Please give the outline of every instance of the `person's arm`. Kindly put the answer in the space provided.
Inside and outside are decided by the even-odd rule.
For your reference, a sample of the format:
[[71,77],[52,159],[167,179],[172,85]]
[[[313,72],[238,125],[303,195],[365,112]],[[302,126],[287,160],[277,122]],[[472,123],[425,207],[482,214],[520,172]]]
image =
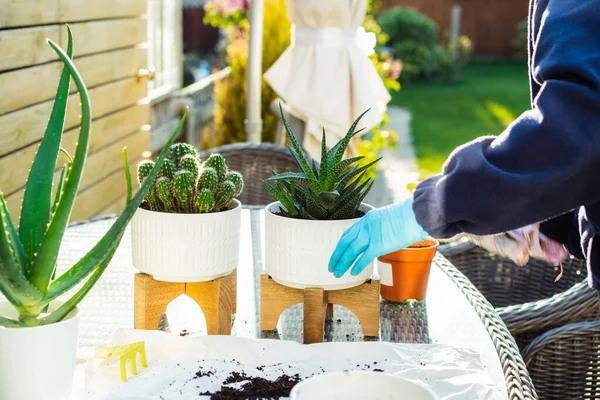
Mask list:
[[455,150],[446,163],[442,174],[424,181],[415,189],[413,209],[420,225],[435,238],[448,238],[462,232],[481,235],[504,232],[561,215],[580,206],[600,200],[600,186],[597,181],[600,170],[600,39],[600,2],[596,0],[550,0],[544,15],[537,40],[533,45],[532,71],[541,88],[534,101],[533,109],[524,113],[498,137],[486,137],[478,139]]

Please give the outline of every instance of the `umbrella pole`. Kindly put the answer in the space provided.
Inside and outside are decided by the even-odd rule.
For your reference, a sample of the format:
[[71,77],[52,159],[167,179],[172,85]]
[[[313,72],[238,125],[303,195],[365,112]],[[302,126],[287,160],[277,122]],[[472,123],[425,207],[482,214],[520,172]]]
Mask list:
[[247,87],[247,98],[245,128],[247,141],[257,143],[261,141],[262,122],[261,115],[262,57],[263,23],[264,17],[264,0],[253,0],[250,5],[250,30],[248,60],[246,81]]

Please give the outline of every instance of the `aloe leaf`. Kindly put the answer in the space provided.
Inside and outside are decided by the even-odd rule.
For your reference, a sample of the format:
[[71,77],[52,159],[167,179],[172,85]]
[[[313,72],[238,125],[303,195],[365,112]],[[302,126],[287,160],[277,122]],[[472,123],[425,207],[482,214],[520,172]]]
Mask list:
[[70,166],[71,165],[63,165],[61,172],[60,179],[57,188],[55,196],[54,204],[52,210],[52,214],[54,214],[60,202],[64,188],[64,184],[66,180]]
[[79,261],[61,276],[51,283],[44,301],[49,301],[59,296],[69,290],[80,282],[88,275],[105,259],[105,255],[113,252],[118,245],[121,237],[132,217],[142,202],[159,171],[163,161],[166,157],[170,146],[178,135],[187,117],[187,110],[179,124],[161,152],[159,157],[147,178],[143,182],[140,188],[108,231],[94,247]]
[[9,301],[18,308],[38,303],[43,297],[41,293],[28,281],[16,260],[7,229],[7,215],[0,209],[0,289]]
[[[59,151],[66,113],[67,101],[69,96],[70,70],[65,66],[62,72],[50,117],[47,127],[32,165],[26,185],[23,199],[19,233],[23,246],[28,247],[28,241],[31,241],[32,257],[36,254],[42,243],[50,220],[52,188],[55,167]],[[66,58],[71,59],[73,51],[72,34],[68,27],[68,45]],[[30,265],[34,260],[29,260]]]
[[338,182],[337,189],[341,191],[347,186],[350,181],[351,181],[358,175],[364,176],[363,172],[367,170],[372,166],[381,160],[381,157],[361,167],[356,167],[356,166],[352,168],[341,176]]
[[271,181],[288,180],[290,179],[297,180],[304,183],[314,183],[314,181],[306,176],[306,175],[302,173],[292,172],[286,172],[284,173],[283,173],[266,178],[266,181]]
[[[294,159],[301,169],[307,176],[312,176],[309,174],[314,174],[314,170],[313,172],[309,165],[308,169],[305,167],[300,157],[294,149],[293,147],[288,145],[287,147]],[[316,180],[316,175],[315,178]]]
[[331,219],[351,219],[356,217],[356,212],[360,206],[363,196],[365,189],[367,193],[370,189],[373,183],[372,181],[366,181],[357,188],[355,190],[347,192],[346,198],[338,203],[341,207],[331,212]]
[[267,182],[263,181],[263,183],[271,195],[280,202],[287,211],[289,215],[294,217],[298,215],[296,208],[292,199],[292,202],[285,193],[280,192]]
[[328,157],[326,141],[326,135],[325,130],[323,127],[322,137],[321,160],[321,162],[319,174],[319,181],[322,185],[324,183],[327,177],[328,167]]
[[368,109],[360,114],[352,124],[344,138],[337,143],[332,150],[331,153],[333,155],[331,161],[331,165],[335,165],[342,159],[345,152],[346,148],[349,143],[351,138],[364,130],[365,129],[355,130],[358,124],[362,118],[370,109]]
[[295,150],[300,161],[300,165],[305,173],[309,174],[309,177],[315,180],[317,179],[313,172],[303,152],[301,147],[298,143],[294,134],[285,117],[281,104],[279,104],[281,114],[283,123],[287,133],[287,135],[294,149]]
[[318,203],[314,197],[309,195],[306,199],[307,205],[306,212],[316,219],[322,220],[327,218],[329,214],[327,210]]
[[24,275],[26,275],[27,263],[27,258],[22,244],[19,238],[17,230],[13,223],[12,219],[3,195],[0,191],[0,213],[3,213],[5,217],[6,227],[5,227],[8,233],[8,237],[15,254],[16,261],[17,261]]
[[338,163],[330,168],[330,171],[328,175],[324,185],[327,190],[332,190],[335,186],[335,185],[341,174],[353,164],[365,158],[363,156],[359,156],[351,158],[342,160]]
[[312,168],[313,172],[317,178],[317,179],[320,183],[320,175],[319,168],[318,168],[315,160],[313,159],[311,163]]
[[374,181],[370,180],[372,181],[369,181],[367,186],[363,189],[359,196],[359,203],[361,203],[370,191],[371,190],[374,183]]
[[[112,252],[108,254],[104,261],[93,271],[89,278],[75,294],[70,299],[65,302],[43,320],[43,325],[55,323],[60,321],[68,315],[86,296],[105,271],[113,257],[116,250],[116,247]],[[119,243],[122,238],[122,234],[119,238]]]
[[[29,278],[32,284],[45,295],[56,264],[59,249],[77,193],[87,155],[90,132],[91,118],[90,102],[87,89],[77,69],[67,54],[57,45],[52,41],[48,39],[48,43],[59,56],[70,73],[78,89],[81,102],[81,127],[74,159],[71,165],[68,178],[64,186],[63,194],[49,225],[31,269]],[[54,166],[50,169],[53,171]]]
[[130,203],[132,196],[132,185],[131,174],[128,161],[127,152],[127,148],[125,147],[122,151],[122,158],[123,166],[125,173],[127,189],[127,192],[126,205]]
[[0,326],[2,326],[6,328],[19,328],[24,326],[23,324],[16,320],[15,320],[1,316],[0,317]]

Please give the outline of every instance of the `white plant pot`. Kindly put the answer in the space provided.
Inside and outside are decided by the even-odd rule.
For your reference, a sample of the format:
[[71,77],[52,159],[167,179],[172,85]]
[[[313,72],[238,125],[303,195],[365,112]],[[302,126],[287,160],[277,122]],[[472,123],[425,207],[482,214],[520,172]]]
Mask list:
[[[266,206],[265,225],[265,271],[277,282],[286,286],[302,289],[309,287],[316,287],[328,290],[338,290],[358,286],[370,278],[373,273],[373,263],[357,276],[352,276],[349,272],[338,278],[328,271],[328,264],[331,256],[344,232],[355,223],[358,219],[327,221],[321,221],[298,219],[285,217],[275,214],[282,207],[279,201]],[[362,204],[359,210],[366,212],[374,208],[366,204]]]
[[[80,317],[77,308],[61,322],[43,326],[20,328],[0,328],[0,400],[64,400],[69,399],[76,360],[76,355],[78,332]],[[0,302],[0,315],[16,319],[19,313],[7,302]],[[51,304],[51,310],[56,308],[60,303]]]
[[238,266],[241,213],[241,203],[234,199],[236,207],[230,210],[214,213],[182,214],[158,212],[138,209],[131,222],[133,266],[139,271],[150,275],[156,280],[172,282],[194,282],[209,281],[229,274]]
[[349,372],[330,373],[310,378],[296,385],[291,392],[290,400],[362,400],[366,399],[373,400],[436,400],[437,398],[432,391],[417,383],[387,374],[375,372],[351,371]]

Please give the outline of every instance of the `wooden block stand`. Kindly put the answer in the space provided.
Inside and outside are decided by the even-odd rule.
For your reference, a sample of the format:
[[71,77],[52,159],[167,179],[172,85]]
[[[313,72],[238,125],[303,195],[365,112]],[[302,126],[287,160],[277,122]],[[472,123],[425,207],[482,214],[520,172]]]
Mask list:
[[276,283],[268,274],[261,274],[261,303],[260,307],[261,327],[263,331],[275,330],[281,313],[290,306],[299,303],[304,303],[304,344],[323,342],[324,336],[324,325],[326,316],[332,316],[333,304],[341,305],[354,313],[360,322],[364,336],[378,337],[379,333],[380,299],[380,284],[379,280],[372,279],[356,287],[342,290],[329,291],[319,288],[296,289]]
[[234,270],[231,274],[211,281],[202,282],[182,283],[167,282],[154,280],[150,275],[139,273],[135,274],[134,289],[134,329],[140,329],[153,330],[157,329],[161,317],[170,302],[181,295],[186,294],[198,304],[204,314],[209,335],[219,334],[224,335],[231,335],[232,317],[236,309],[236,271]]

